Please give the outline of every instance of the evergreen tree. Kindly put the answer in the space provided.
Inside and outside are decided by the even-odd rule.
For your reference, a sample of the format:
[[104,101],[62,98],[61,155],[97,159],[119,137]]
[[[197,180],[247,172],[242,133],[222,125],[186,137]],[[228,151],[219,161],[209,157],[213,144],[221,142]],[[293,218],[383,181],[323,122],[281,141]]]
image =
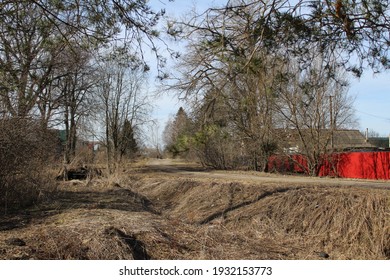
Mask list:
[[164,133],[164,140],[166,144],[166,150],[170,152],[175,157],[176,157],[189,151],[190,145],[190,131],[191,123],[190,119],[184,109],[180,107],[174,119],[169,121],[165,128]]
[[131,123],[127,118],[124,122],[120,138],[121,138],[120,145],[120,150],[121,158],[125,157],[130,158],[134,157],[138,151],[138,146],[137,142],[135,138],[134,131],[133,127]]

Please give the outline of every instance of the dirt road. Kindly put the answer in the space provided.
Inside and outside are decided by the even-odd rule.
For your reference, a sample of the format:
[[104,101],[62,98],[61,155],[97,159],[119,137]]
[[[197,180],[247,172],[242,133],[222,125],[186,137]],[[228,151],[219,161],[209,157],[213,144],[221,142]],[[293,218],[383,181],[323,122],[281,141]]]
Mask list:
[[357,187],[366,187],[373,188],[390,189],[390,181],[376,180],[347,179],[333,178],[317,178],[313,177],[285,175],[255,172],[233,171],[212,171],[201,168],[199,165],[186,163],[180,160],[168,159],[152,159],[147,162],[146,167],[148,169],[152,172],[158,172],[168,174],[179,177],[185,177],[197,179],[219,179],[227,181],[241,181],[259,183],[286,183],[311,185],[330,186]]

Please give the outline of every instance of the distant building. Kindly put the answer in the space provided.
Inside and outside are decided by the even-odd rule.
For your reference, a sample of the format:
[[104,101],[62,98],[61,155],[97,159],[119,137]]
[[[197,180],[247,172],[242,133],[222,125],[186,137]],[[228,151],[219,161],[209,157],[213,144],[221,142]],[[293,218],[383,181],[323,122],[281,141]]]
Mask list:
[[380,149],[389,149],[390,147],[389,141],[389,137],[371,137],[369,138],[368,139],[369,143],[370,143]]
[[54,130],[57,134],[60,141],[64,146],[67,140],[67,135],[66,130],[54,129],[53,132]]
[[[333,132],[329,130],[321,130],[321,138],[316,141],[321,141],[321,146],[326,148],[328,150],[341,152],[342,151],[367,150],[375,150],[376,146],[368,141],[364,135],[360,131],[356,130],[334,130]],[[302,152],[303,143],[300,137],[302,137],[306,139],[310,139],[310,130],[304,130],[299,132],[296,130],[290,130],[285,132],[284,149],[287,152],[291,154],[298,153]]]

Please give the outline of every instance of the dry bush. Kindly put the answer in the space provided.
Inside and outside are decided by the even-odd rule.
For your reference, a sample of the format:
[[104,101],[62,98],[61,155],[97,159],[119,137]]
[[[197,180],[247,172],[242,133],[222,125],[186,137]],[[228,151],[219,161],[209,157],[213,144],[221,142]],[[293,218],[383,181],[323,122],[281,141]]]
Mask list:
[[77,167],[79,166],[90,165],[96,162],[95,161],[94,155],[95,156],[93,149],[87,145],[80,145],[80,147],[77,147],[76,154],[71,163],[71,166]]
[[205,141],[198,144],[198,146],[195,150],[195,153],[199,159],[203,166],[211,167],[217,169],[226,170],[237,169],[248,166],[248,161],[246,156],[242,154],[242,147],[237,143],[241,143],[240,142],[230,137],[228,137],[226,132],[221,131],[217,131]]
[[29,206],[37,201],[45,192],[49,188],[53,186],[51,181],[47,175],[46,170],[49,166],[50,162],[54,159],[57,146],[57,139],[53,133],[41,128],[37,122],[24,119],[1,119],[0,125],[0,207],[3,208],[5,213],[11,209],[22,208]]

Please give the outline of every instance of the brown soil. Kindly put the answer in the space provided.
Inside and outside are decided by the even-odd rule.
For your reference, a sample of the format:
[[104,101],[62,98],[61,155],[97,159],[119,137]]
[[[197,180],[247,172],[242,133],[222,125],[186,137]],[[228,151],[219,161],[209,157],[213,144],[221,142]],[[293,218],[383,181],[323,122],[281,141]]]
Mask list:
[[249,172],[210,172],[196,165],[170,160],[153,160],[146,164],[124,168],[123,173],[108,178],[94,178],[89,181],[77,181],[61,182],[56,196],[52,200],[28,210],[0,217],[0,255],[2,259],[326,259],[390,259],[390,184],[386,182],[313,178],[274,175]]

